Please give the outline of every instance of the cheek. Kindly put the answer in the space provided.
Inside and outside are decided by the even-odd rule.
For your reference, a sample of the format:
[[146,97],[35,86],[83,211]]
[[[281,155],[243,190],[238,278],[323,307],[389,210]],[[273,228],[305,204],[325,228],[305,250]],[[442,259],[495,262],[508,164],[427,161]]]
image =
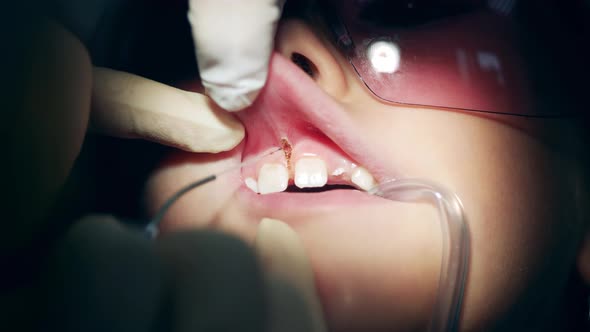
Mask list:
[[476,141],[480,150],[472,165],[464,167],[458,166],[464,174],[456,177],[457,191],[462,193],[469,218],[473,244],[471,285],[467,297],[467,302],[472,301],[474,305],[466,308],[465,314],[474,317],[483,317],[496,322],[498,317],[504,317],[505,321],[522,320],[518,308],[525,308],[536,312],[555,311],[558,307],[558,299],[574,256],[571,250],[572,229],[564,224],[571,222],[575,216],[571,190],[558,174],[568,173],[567,167],[560,162],[558,157],[527,136],[517,131],[492,128],[488,139]]
[[430,179],[445,186],[458,194],[464,205],[471,236],[471,257],[464,309],[465,326],[481,329],[502,317],[516,315],[512,310],[520,305],[535,308],[554,304],[574,257],[570,242],[575,238],[572,227],[564,227],[564,223],[575,218],[572,189],[560,174],[565,175],[569,172],[568,165],[546,146],[526,133],[493,120],[458,113],[421,109],[396,108],[375,104],[371,112],[353,111],[358,123],[366,127],[365,133],[374,143],[374,155],[398,170],[407,177]]

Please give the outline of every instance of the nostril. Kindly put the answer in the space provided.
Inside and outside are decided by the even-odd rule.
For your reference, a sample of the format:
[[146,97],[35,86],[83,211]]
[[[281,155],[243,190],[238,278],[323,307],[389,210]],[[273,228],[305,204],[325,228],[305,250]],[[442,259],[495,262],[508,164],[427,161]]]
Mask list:
[[292,53],[291,58],[292,62],[296,64],[298,66],[306,73],[311,77],[314,78],[316,77],[318,72],[316,67],[308,58],[303,55],[299,53]]

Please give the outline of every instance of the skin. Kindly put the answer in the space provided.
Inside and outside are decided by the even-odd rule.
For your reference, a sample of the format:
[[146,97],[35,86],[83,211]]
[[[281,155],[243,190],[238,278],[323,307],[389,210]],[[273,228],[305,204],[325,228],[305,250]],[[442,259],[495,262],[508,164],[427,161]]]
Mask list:
[[[69,190],[63,188],[65,182],[78,180],[76,175],[69,175],[84,143],[90,117],[93,73],[89,54],[80,41],[60,24],[29,11],[13,10],[9,6],[5,20],[11,31],[9,42],[12,46],[4,79],[9,83],[4,90],[3,137],[7,147],[2,166],[6,190],[2,198],[5,205],[4,232],[0,242],[0,259],[4,268],[2,293],[0,305],[3,309],[2,329],[71,331],[96,329],[110,331],[152,331],[156,329],[183,331],[203,330],[203,326],[219,330],[261,331],[266,323],[266,306],[260,269],[253,251],[240,240],[215,231],[193,231],[164,235],[155,242],[111,216],[90,216],[74,222],[67,217],[57,218],[60,200],[71,206],[76,205],[66,198]],[[243,308],[228,321],[222,309],[230,306]],[[244,274],[237,284],[233,277],[237,273]],[[162,303],[173,304],[174,310],[170,310]],[[242,294],[239,300],[233,297],[236,293]],[[210,298],[218,299],[213,305]]]
[[[590,284],[590,234],[588,220],[586,182],[575,157],[574,126],[566,121],[527,120],[523,122],[507,117],[490,119],[479,115],[444,111],[428,108],[412,109],[383,104],[364,90],[346,62],[326,44],[315,38],[310,30],[286,25],[278,38],[278,50],[285,55],[294,49],[311,59],[320,73],[315,79],[319,87],[341,104],[380,157],[408,175],[432,179],[453,190],[462,198],[469,221],[472,253],[461,325],[463,330],[560,330],[563,287],[569,274],[578,274]],[[438,270],[439,238],[431,209],[413,205],[390,205],[381,207],[326,209],[325,213],[304,214],[284,211],[272,216],[287,221],[302,237],[318,274],[327,263],[350,278],[368,270],[366,281],[356,284],[357,300],[325,312],[335,329],[348,325],[365,331],[388,327],[421,330],[429,316]],[[6,257],[14,257],[35,238],[47,208],[53,201],[80,149],[89,113],[90,88],[90,63],[83,47],[62,29],[50,25],[39,30],[60,35],[30,40],[58,40],[63,43],[52,57],[55,65],[34,67],[32,78],[24,79],[31,87],[24,91],[41,91],[50,96],[65,95],[47,99],[43,106],[18,104],[22,101],[45,98],[21,99],[13,95],[9,105],[28,112],[10,114],[8,123],[16,124],[9,133],[12,140],[7,174],[10,181],[29,180],[27,195],[12,195],[7,205],[27,207],[15,212],[2,244]],[[166,230],[207,226],[221,228],[250,240],[259,216],[238,201],[232,188],[219,181],[205,196],[195,192],[177,204],[166,220]],[[172,191],[190,180],[230,164],[232,153],[216,155],[180,154],[172,157],[148,182],[147,197],[151,206],[158,206]],[[15,292],[8,317],[28,317],[19,323],[30,324],[32,302]],[[365,219],[370,210],[375,220],[351,227],[345,222]],[[75,89],[56,89],[55,80],[65,78]],[[36,165],[45,165],[48,174],[40,174],[27,168]],[[64,134],[56,144],[46,145],[57,133]],[[40,135],[28,137],[24,142],[22,132],[34,132]],[[359,249],[368,249],[372,255],[369,260]],[[333,296],[335,303],[347,303],[341,297]],[[398,221],[393,232],[389,229],[392,219]],[[342,278],[333,280],[333,284],[342,285]],[[25,54],[45,54],[34,50]],[[57,68],[50,72],[36,71]]]
[[[313,79],[320,88],[340,104],[366,140],[371,142],[370,152],[390,171],[410,177],[430,179],[449,188],[462,199],[471,235],[471,256],[460,330],[469,331],[521,329],[552,330],[562,325],[560,310],[568,275],[579,272],[588,277],[589,264],[588,223],[584,216],[582,166],[574,157],[577,144],[574,124],[567,120],[520,119],[508,116],[487,117],[480,114],[445,111],[427,107],[411,108],[386,104],[377,99],[364,88],[345,59],[302,21],[283,21],[276,42],[277,51],[287,57],[293,52],[305,55],[314,65],[316,70]],[[164,231],[198,227],[220,228],[251,242],[260,217],[278,218],[290,224],[303,239],[316,274],[316,280],[329,325],[333,331],[423,330],[428,322],[436,291],[440,254],[440,235],[434,212],[429,206],[417,204],[387,204],[347,206],[327,206],[323,209],[278,211],[271,212],[249,207],[240,197],[236,181],[220,179],[205,191],[195,191],[180,200],[170,211],[163,226]],[[190,181],[235,163],[235,152],[216,155],[175,153],[156,170],[148,181],[146,195],[151,214],[175,190]]]

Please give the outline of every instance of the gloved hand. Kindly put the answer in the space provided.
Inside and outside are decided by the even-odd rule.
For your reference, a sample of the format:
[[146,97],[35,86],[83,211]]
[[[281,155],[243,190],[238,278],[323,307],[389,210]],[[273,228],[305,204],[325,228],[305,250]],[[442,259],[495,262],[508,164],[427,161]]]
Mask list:
[[[264,222],[264,235],[257,236],[256,252],[236,239],[219,233],[198,231],[164,235],[155,243],[108,217],[94,217],[77,222],[64,237],[51,238],[61,232],[46,232],[46,217],[80,150],[90,116],[91,100],[99,107],[107,131],[126,133],[139,118],[128,117],[134,112],[150,112],[154,102],[142,107],[143,98],[134,99],[139,91],[163,88],[156,83],[122,73],[92,68],[86,51],[78,40],[59,25],[24,13],[11,23],[28,30],[16,36],[30,43],[26,45],[14,43],[18,71],[8,73],[7,79],[15,88],[7,99],[11,111],[4,119],[8,146],[3,171],[7,180],[5,219],[0,260],[6,268],[3,278],[20,283],[3,283],[2,293],[7,290],[10,297],[1,297],[0,306],[7,309],[8,325],[3,321],[3,328],[39,322],[42,330],[77,331],[81,330],[112,331],[221,331],[264,331],[269,323],[280,332],[291,326],[311,326],[297,330],[322,331],[323,327],[311,271],[300,242],[293,232],[279,226],[280,237]],[[57,244],[57,250],[51,255],[42,254],[45,269],[33,267],[34,277],[20,265],[29,258],[23,254],[45,249],[48,243]],[[263,276],[255,252],[267,261],[275,261],[269,280]],[[171,99],[186,99],[188,95],[167,87]],[[116,82],[100,85],[109,80],[138,80],[127,86]],[[173,129],[173,126],[162,123],[162,129]],[[46,295],[46,301],[40,301],[39,294]],[[105,74],[107,79],[92,80]],[[108,90],[120,86],[122,90]],[[155,113],[155,119],[164,119]]]
[[[175,88],[132,74],[105,68],[89,67],[80,72],[86,73],[89,68],[92,81],[92,111],[90,115],[90,128],[100,133],[116,137],[145,139],[191,152],[215,153],[230,150],[240,143],[245,135],[243,125],[204,95]],[[141,1],[124,5],[124,1],[112,0],[96,0],[82,3],[76,0],[56,0],[56,15],[65,28],[58,26],[60,36],[54,37],[55,41],[63,39],[80,41],[82,45],[93,45],[102,41],[100,30],[111,31],[106,28],[117,24],[118,13],[126,14],[125,9],[141,5]],[[84,46],[78,52],[88,56]],[[223,70],[236,70],[226,65]]]
[[143,234],[124,226],[112,217],[104,216],[91,216],[77,222],[59,243],[55,251],[50,256],[42,277],[47,295],[43,304],[46,317],[41,325],[45,331],[103,331],[120,332],[135,331],[139,332],[158,331],[265,331],[267,318],[266,291],[258,261],[249,247],[239,240],[217,232],[209,231],[180,232],[164,235],[156,241],[150,240]]
[[138,138],[145,139],[191,152],[217,153],[230,150],[241,142],[245,134],[242,124],[231,115],[224,111],[204,95],[175,88],[132,74],[104,68],[93,67],[92,72],[93,79],[92,102],[92,111],[89,116],[91,129],[106,135],[124,138]]
[[191,25],[202,83],[208,94],[219,106],[229,111],[237,111],[249,106],[255,99],[265,83],[267,78],[269,59],[273,49],[276,26],[281,15],[284,0],[255,0],[245,1],[223,0],[189,0],[189,21]]
[[[60,242],[43,275],[47,292],[44,330],[65,332],[76,331],[146,332],[151,331],[251,331],[288,332],[293,331],[324,332],[326,328],[320,304],[316,292],[311,267],[298,235],[286,224],[277,220],[265,219],[261,221],[254,246],[255,251],[237,239],[214,231],[188,231],[165,234],[153,242],[142,234],[125,227],[109,216],[92,216],[79,221]],[[260,262],[266,263],[264,269],[259,266]]]

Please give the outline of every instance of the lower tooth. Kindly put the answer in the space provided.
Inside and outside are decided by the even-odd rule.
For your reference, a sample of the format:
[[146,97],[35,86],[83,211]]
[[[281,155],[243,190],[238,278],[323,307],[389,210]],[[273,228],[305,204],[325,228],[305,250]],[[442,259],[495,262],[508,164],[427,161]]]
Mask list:
[[259,169],[258,180],[258,190],[260,194],[266,194],[280,192],[284,191],[288,188],[289,174],[287,168],[281,164],[265,164]]
[[372,175],[365,168],[361,167],[356,167],[353,171],[351,175],[351,182],[353,183],[361,189],[367,191],[373,188],[376,184],[376,182]]

